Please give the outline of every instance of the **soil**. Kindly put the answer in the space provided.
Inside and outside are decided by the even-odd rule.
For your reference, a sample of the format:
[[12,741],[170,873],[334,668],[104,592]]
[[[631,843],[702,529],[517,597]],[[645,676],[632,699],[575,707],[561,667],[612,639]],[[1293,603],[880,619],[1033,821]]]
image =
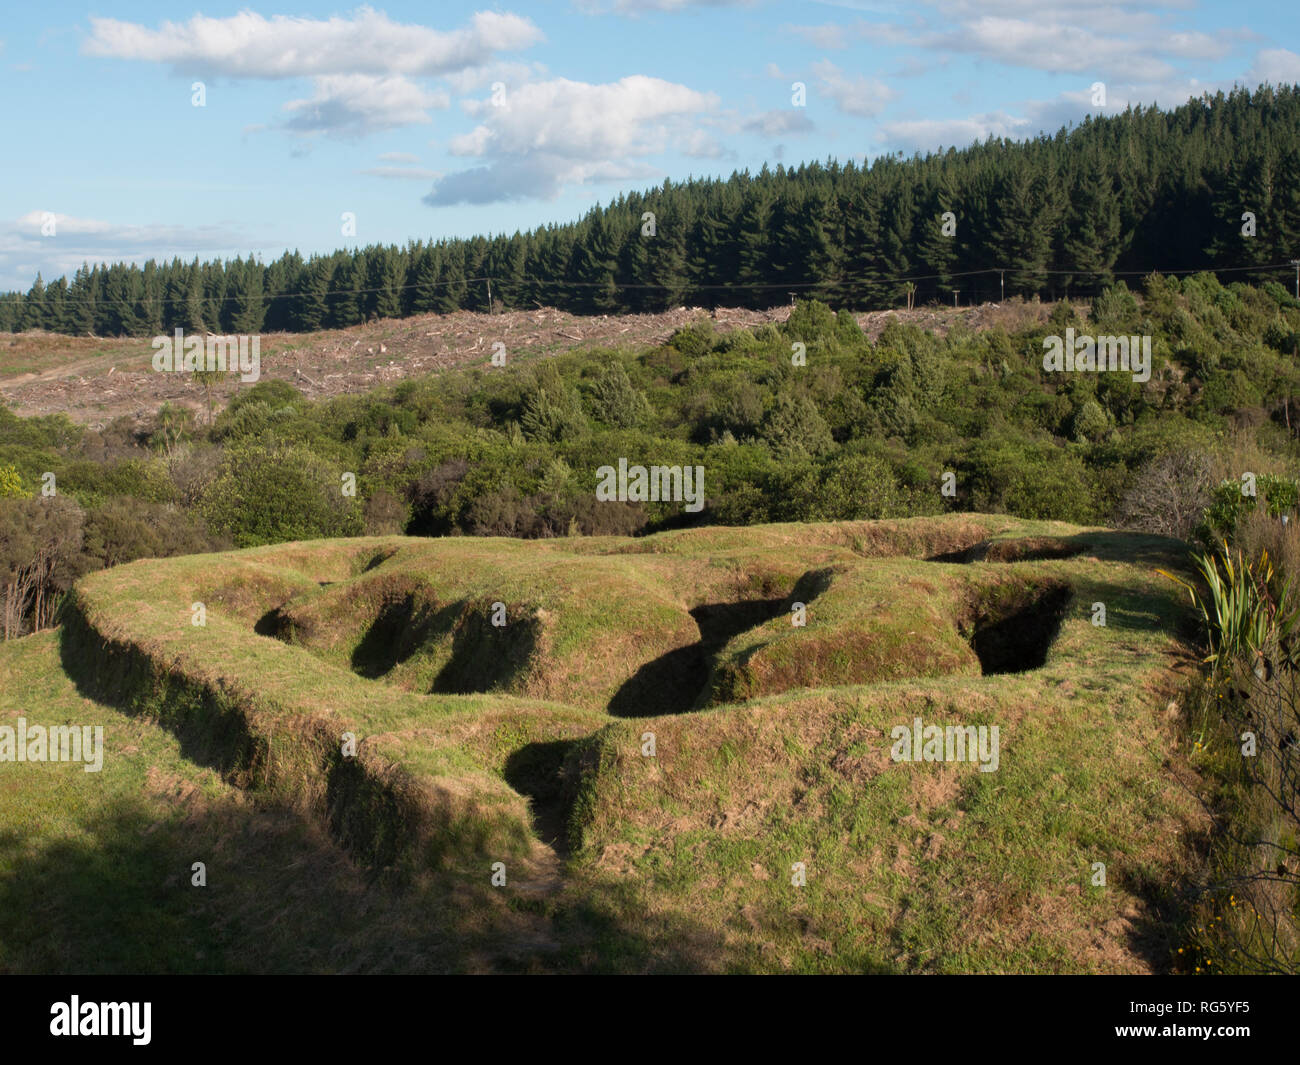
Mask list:
[[[362,391],[453,368],[490,364],[495,341],[505,344],[507,361],[547,356],[568,350],[618,347],[643,348],[665,343],[677,329],[697,320],[711,319],[718,333],[785,321],[792,307],[780,306],[766,310],[681,308],[655,314],[580,317],[550,308],[487,315],[470,312],[383,320],[344,329],[308,334],[267,333],[260,337],[261,379],[286,380],[313,400]],[[144,420],[165,403],[189,407],[206,421],[206,402],[201,386],[187,373],[154,373],[150,338],[73,337],[32,330],[21,334],[0,333],[0,401],[23,416],[63,413],[74,421],[99,430],[121,416]],[[1014,302],[959,308],[932,306],[859,314],[854,317],[874,341],[893,316],[944,336],[957,320],[976,331],[1000,324],[1011,330],[1048,317],[1052,304]],[[214,389],[213,407],[218,412],[243,385],[235,379]]]

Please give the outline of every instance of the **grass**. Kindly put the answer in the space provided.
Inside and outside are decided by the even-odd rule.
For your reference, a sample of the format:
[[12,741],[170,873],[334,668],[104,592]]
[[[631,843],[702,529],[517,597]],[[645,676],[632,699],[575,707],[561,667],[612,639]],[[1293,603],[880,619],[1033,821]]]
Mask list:
[[[19,971],[141,967],[174,970],[1138,972],[1169,969],[1180,915],[1174,887],[1189,869],[1205,822],[1196,801],[1176,781],[1188,758],[1164,709],[1193,660],[1176,633],[1186,608],[1154,568],[1179,564],[1172,541],[995,516],[955,515],[940,519],[681,530],[641,539],[323,541],[134,564],[90,576],[78,585],[57,645],[48,633],[0,648],[7,679],[0,714],[29,703],[44,714],[100,715],[189,799],[149,792],[149,772],[111,743],[103,774],[0,765],[5,794],[0,891],[60,921],[80,896],[79,869],[122,864],[99,912],[156,907],[197,938],[154,956],[148,931],[131,929],[127,962],[42,943],[13,906],[0,908],[0,966]],[[985,676],[969,638],[1045,588],[1070,590],[1041,667]],[[927,723],[999,727],[1000,767],[890,760],[890,730],[919,716]],[[188,853],[232,853],[221,824],[266,824],[264,845],[217,878],[234,896],[188,887]],[[346,957],[349,905],[369,913],[375,939]],[[283,849],[322,873],[292,887],[273,857]],[[319,915],[270,913],[291,889]],[[31,828],[14,809],[58,808],[60,819]],[[789,603],[806,602],[807,625],[792,626]],[[495,861],[507,865],[505,888],[488,884]],[[488,622],[494,602],[506,604],[505,630]],[[66,798],[41,789],[76,774]],[[355,759],[340,753],[345,731],[359,740]],[[191,625],[191,604],[206,604],[206,626]],[[1107,605],[1107,626],[1092,625],[1094,601]],[[1106,863],[1106,887],[1092,886],[1094,862]],[[928,562],[955,555],[1008,561]],[[164,868],[176,884],[151,886]],[[228,932],[214,942],[203,921]]]

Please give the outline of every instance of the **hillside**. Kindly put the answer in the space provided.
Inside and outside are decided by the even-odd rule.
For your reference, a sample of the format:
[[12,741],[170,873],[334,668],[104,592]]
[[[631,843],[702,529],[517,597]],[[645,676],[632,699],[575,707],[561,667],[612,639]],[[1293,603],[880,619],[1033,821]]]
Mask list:
[[[692,529],[649,536],[518,541],[387,537],[302,543],[120,566],[79,582],[59,631],[0,646],[0,715],[105,723],[108,754],[100,777],[63,764],[5,778],[0,814],[0,967],[13,971],[218,970],[1150,972],[1174,966],[1184,918],[1169,887],[1192,868],[1203,824],[1172,699],[1194,661],[1178,633],[1184,606],[1154,566],[1179,564],[1179,545],[1159,538],[975,514],[903,521]],[[999,728],[997,764],[892,760],[893,729],[928,724]],[[27,904],[37,905],[42,927],[80,928],[96,915],[142,914],[127,957],[96,950],[97,937],[35,935]],[[209,888],[190,887],[190,863],[206,860]],[[57,792],[60,812],[31,818]],[[1094,886],[1095,862],[1106,864],[1106,887]]]
[[[489,366],[495,340],[505,344],[508,362],[521,362],[555,354],[617,348],[636,349],[666,343],[679,328],[704,321],[719,335],[787,320],[791,306],[776,306],[768,310],[683,308],[651,314],[575,316],[550,307],[488,315],[466,311],[416,316],[306,334],[268,333],[260,338],[261,380],[286,382],[310,400],[364,392],[449,369]],[[207,412],[204,391],[190,373],[164,374],[153,371],[151,342],[135,337],[73,337],[37,330],[0,336],[0,400],[21,416],[60,414],[98,431],[122,416],[145,426],[165,403],[188,409],[200,420]],[[999,325],[1012,329],[1045,318],[1052,307],[1011,304],[953,308],[933,307],[864,313],[854,316],[867,336],[876,339],[891,318],[944,334],[953,322],[975,331]],[[214,387],[213,409],[218,412],[245,386],[234,374]]]

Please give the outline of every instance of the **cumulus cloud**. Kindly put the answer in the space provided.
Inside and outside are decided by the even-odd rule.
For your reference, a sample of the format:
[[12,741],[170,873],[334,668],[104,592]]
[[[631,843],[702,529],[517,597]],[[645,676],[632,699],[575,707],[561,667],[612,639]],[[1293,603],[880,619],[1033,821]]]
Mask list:
[[774,136],[786,133],[803,134],[811,132],[815,127],[813,123],[802,109],[790,108],[769,110],[744,122],[741,128],[747,132],[757,133],[766,136]]
[[879,80],[861,75],[848,76],[827,59],[813,63],[812,70],[819,80],[819,92],[834,101],[839,110],[846,114],[862,117],[873,117],[881,112],[889,101],[898,96],[897,92]]
[[1003,110],[954,118],[902,120],[882,123],[879,130],[880,138],[892,148],[924,152],[951,146],[961,148],[990,136],[1022,139],[1044,133],[1050,134],[1071,123],[1078,124],[1088,115],[1116,114],[1136,105],[1175,108],[1206,93],[1229,87],[1223,83],[1201,82],[1195,79],[1175,79],[1168,82],[1107,85],[1106,105],[1093,105],[1091,89],[1067,90],[1050,99],[1022,101],[1017,107],[1019,114]]
[[164,22],[156,29],[116,19],[91,18],[92,33],[82,48],[87,55],[169,64],[178,74],[265,80],[309,78],[312,95],[289,100],[282,108],[290,114],[280,127],[295,133],[358,137],[378,130],[430,122],[428,111],[451,106],[447,91],[425,89],[413,78],[440,77],[458,92],[508,73],[526,77],[531,68],[521,64],[503,64],[498,54],[527,48],[543,40],[543,34],[529,19],[509,13],[479,12],[462,27],[447,31],[396,21],[366,6],[350,14],[323,19],[278,15],[268,18],[248,10],[222,19],[196,15],[185,22]]
[[1031,120],[998,111],[964,118],[904,120],[882,123],[880,128],[886,142],[905,150],[918,151],[936,150],[944,146],[962,147],[989,137],[1022,137],[1030,132]]
[[[191,226],[165,224],[133,225],[72,216],[35,209],[7,222],[0,221],[0,290],[18,289],[27,291],[39,270],[46,283],[64,275],[70,278],[82,264],[182,257],[246,254],[255,246],[250,235],[242,229],[226,224]],[[54,216],[53,235],[42,235],[48,213]]]
[[426,91],[414,82],[399,76],[382,77],[358,74],[324,76],[313,78],[314,94],[309,98],[286,102],[283,109],[293,114],[284,124],[285,128],[301,133],[323,132],[341,135],[359,136],[378,130],[431,122],[427,112],[431,108],[446,109],[451,105],[448,93]]
[[92,34],[83,47],[86,54],[131,60],[168,63],[187,74],[196,72],[244,78],[268,79],[355,73],[381,75],[442,75],[485,64],[501,51],[518,51],[542,41],[543,34],[529,19],[507,13],[479,12],[461,29],[441,31],[416,24],[398,23],[366,6],[348,16],[319,19],[280,15],[268,18],[248,10],[222,19],[196,15],[184,23],[164,21],[158,29],[110,18],[91,17]]
[[696,119],[717,107],[717,97],[657,78],[635,75],[611,83],[593,84],[560,79],[524,85],[507,95],[501,107],[488,100],[465,100],[461,107],[480,123],[470,132],[451,138],[448,147],[452,155],[481,158],[484,165],[441,179],[424,199],[427,204],[482,203],[521,198],[554,198],[565,185],[601,180],[651,176],[655,171],[644,163],[646,157],[672,150],[698,155],[716,151]]
[[1252,83],[1270,82],[1275,85],[1300,83],[1300,54],[1284,49],[1266,49],[1258,52],[1250,70],[1248,77]]
[[468,95],[490,87],[494,83],[500,82],[508,87],[547,77],[547,66],[538,62],[528,63],[509,61],[496,61],[443,75],[441,80],[459,95]]
[[1245,30],[1217,30],[1213,34],[1181,28],[1176,22],[1190,7],[1181,0],[1111,0],[1103,6],[1081,6],[1069,0],[929,0],[937,16],[929,21],[943,29],[913,30],[906,39],[912,45],[951,54],[967,54],[1006,65],[1048,71],[1119,75],[1141,70],[1143,77],[1155,80],[1176,77],[1175,63],[1216,61],[1228,55],[1236,43],[1252,36]]

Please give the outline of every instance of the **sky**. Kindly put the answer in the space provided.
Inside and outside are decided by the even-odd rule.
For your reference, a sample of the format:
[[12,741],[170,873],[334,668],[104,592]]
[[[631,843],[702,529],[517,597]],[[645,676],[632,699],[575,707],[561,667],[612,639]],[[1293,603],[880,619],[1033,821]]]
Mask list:
[[356,6],[117,2],[92,7],[49,0],[8,6],[0,38],[0,290],[28,290],[39,270],[47,282],[88,262],[261,257],[519,230],[575,219],[624,192],[677,180],[828,159],[867,162],[885,153],[923,153],[997,136],[1022,139],[1134,104],[1172,108],[1207,91],[1300,82],[1300,5],[1261,0],[1208,4],[1191,0],[1069,0],[569,0],[532,3],[393,2]]

